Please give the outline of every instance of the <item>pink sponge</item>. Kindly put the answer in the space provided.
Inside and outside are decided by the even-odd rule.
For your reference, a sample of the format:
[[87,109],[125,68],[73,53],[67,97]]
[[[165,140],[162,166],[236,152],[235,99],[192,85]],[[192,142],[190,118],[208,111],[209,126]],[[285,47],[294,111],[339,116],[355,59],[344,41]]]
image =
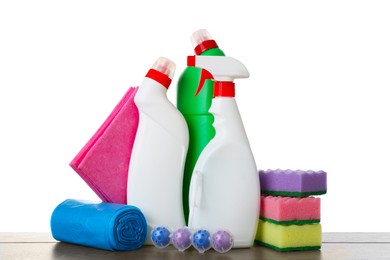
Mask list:
[[102,125],[71,162],[70,165],[103,201],[124,204],[127,202],[127,182],[128,170],[132,148],[134,142],[139,120],[138,110],[134,102],[134,97],[138,88],[131,87],[114,109]]
[[316,223],[320,222],[320,198],[310,197],[299,198],[295,197],[266,196],[262,195],[261,197],[260,212],[260,217],[264,220],[278,224],[286,225],[295,224],[303,224]]

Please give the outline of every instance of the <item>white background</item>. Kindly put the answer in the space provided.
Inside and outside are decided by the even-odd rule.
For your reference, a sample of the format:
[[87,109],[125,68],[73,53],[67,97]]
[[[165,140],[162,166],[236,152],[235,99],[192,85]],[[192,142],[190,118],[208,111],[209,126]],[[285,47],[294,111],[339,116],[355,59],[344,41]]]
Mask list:
[[251,73],[251,78],[237,81],[237,100],[259,170],[280,168],[324,170],[328,172],[328,194],[321,197],[323,231],[390,231],[388,207],[390,136],[390,2],[384,1],[232,1],[93,1],[0,1],[0,231],[49,231],[50,215],[56,205],[68,198],[99,200],[96,196],[68,164],[102,123],[129,87],[138,85],[153,62],[160,56],[166,56],[177,63],[177,72],[167,96],[175,104],[177,78],[186,66],[186,56],[194,54],[189,38],[196,29],[207,28],[226,54],[242,61]]

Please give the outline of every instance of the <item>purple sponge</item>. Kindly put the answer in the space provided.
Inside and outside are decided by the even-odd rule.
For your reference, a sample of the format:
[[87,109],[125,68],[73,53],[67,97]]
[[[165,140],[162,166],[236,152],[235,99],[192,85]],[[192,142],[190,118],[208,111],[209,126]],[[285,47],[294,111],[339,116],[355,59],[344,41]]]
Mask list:
[[261,194],[284,196],[303,197],[313,195],[318,195],[325,194],[327,190],[327,179],[326,172],[322,171],[314,171],[310,170],[306,171],[300,170],[292,171],[294,170],[284,170],[278,169],[276,170],[265,170],[267,171],[260,170],[259,173],[261,189]]

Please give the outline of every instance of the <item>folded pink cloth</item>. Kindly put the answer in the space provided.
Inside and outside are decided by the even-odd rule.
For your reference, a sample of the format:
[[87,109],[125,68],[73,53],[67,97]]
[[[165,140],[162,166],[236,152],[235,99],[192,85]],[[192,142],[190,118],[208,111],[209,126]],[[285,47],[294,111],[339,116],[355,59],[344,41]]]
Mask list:
[[139,121],[139,115],[138,110],[134,102],[134,97],[137,91],[138,87],[131,87],[114,109],[102,125],[71,162],[70,165],[80,176],[104,202],[111,202],[115,203],[126,204],[127,200],[127,180],[130,158]]

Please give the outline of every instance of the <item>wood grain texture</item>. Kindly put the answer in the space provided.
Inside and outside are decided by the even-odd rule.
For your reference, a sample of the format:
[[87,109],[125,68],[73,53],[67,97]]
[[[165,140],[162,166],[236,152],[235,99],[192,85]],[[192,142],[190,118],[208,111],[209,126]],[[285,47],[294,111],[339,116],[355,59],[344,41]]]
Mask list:
[[390,233],[323,233],[323,242],[321,250],[311,251],[285,252],[277,252],[271,249],[256,245],[250,249],[235,249],[223,254],[210,250],[203,254],[200,254],[192,248],[182,253],[178,252],[174,247],[170,246],[164,249],[158,249],[152,246],[145,246],[138,250],[123,252],[113,252],[64,243],[56,242],[49,233],[0,233],[0,260],[31,259],[48,259],[52,260],[61,259],[84,259],[88,260],[107,259],[166,259],[173,260],[186,258],[186,260],[197,259],[220,259],[227,260],[231,259],[250,260],[250,259],[263,260],[279,259],[304,260],[308,259],[315,260],[325,260],[330,259],[334,260],[365,259],[390,259]]

